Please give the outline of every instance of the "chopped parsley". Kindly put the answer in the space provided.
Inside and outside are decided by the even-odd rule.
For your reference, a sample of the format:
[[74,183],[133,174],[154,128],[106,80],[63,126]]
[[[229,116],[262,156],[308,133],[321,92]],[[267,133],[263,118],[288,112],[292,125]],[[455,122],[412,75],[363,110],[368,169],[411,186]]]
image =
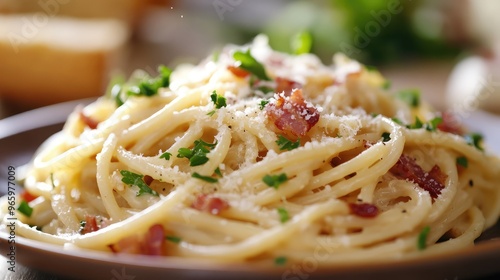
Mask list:
[[300,145],[300,139],[296,140],[298,141],[293,142],[290,140],[281,135],[277,138],[279,139],[275,141],[277,145],[278,145],[280,150],[287,150],[289,151],[298,148]]
[[223,96],[217,94],[215,90],[214,90],[210,96],[212,101],[215,105],[216,108],[219,109],[226,106],[226,98]]
[[427,226],[423,228],[418,237],[417,244],[417,248],[420,250],[424,250],[426,247],[427,237],[430,231],[430,227],[428,226]]
[[32,216],[33,208],[29,206],[28,201],[27,203],[24,199],[20,204],[18,208],[17,209],[18,211],[28,217]]
[[269,103],[269,100],[261,100],[259,104],[259,109],[262,110],[263,110],[265,106]]
[[215,174],[220,177],[224,177],[223,176],[219,167],[217,167],[214,171]]
[[280,208],[282,207],[278,208],[277,207],[277,211],[280,217],[280,219],[281,223],[283,223],[287,222],[290,218],[288,212],[285,208]]
[[195,178],[205,181],[209,183],[215,183],[219,181],[217,180],[219,179],[208,176],[205,176],[200,174],[196,172],[195,171],[192,175],[193,178]]
[[268,174],[263,177],[263,182],[270,187],[277,189],[280,185],[288,180],[288,178],[286,174],[284,173],[282,173],[278,175],[270,175]]
[[385,80],[383,84],[382,83],[382,88],[386,90],[390,89],[392,84],[390,80]]
[[170,158],[172,155],[171,153],[167,152],[166,152],[162,154],[161,153],[160,158],[162,158],[168,160],[170,160]]
[[195,141],[193,149],[185,148],[179,148],[177,158],[187,158],[190,162],[190,166],[197,166],[202,165],[210,159],[206,156],[210,151],[212,149],[217,145],[217,142],[213,143],[214,144],[207,143],[200,139]]
[[55,174],[51,173],[50,174],[50,179],[52,187],[54,190],[56,188],[54,179],[53,175]]
[[[147,96],[149,97],[157,94],[158,90],[163,87],[168,87],[170,83],[170,76],[173,70],[161,64],[158,68],[159,75],[155,77],[150,77],[149,75],[145,75],[139,78],[139,80],[134,82],[123,83],[122,81],[118,82],[114,81],[112,86],[110,88],[110,95],[115,101],[118,107],[124,104],[125,100],[130,96]],[[133,80],[133,77],[130,79]]]
[[421,120],[417,117],[415,117],[415,122],[413,124],[406,126],[410,129],[419,129],[423,127],[423,124]]
[[376,67],[372,65],[365,65],[365,69],[370,72],[378,71],[377,67]]
[[435,117],[426,124],[426,129],[429,131],[436,131],[438,127],[438,125],[442,123],[443,121],[444,120],[440,117]]
[[302,31],[293,36],[293,37],[291,41],[291,48],[293,53],[297,55],[308,53],[311,51],[313,40],[311,33],[310,33],[306,31]]
[[131,86],[128,91],[127,90],[128,95],[136,95],[151,96],[155,95],[158,91],[158,89],[164,87],[168,87],[170,82],[170,77],[172,70],[167,67],[161,64],[158,68],[159,75],[156,77],[146,77],[140,81],[137,85]]
[[123,176],[121,180],[122,182],[131,186],[136,186],[140,189],[139,190],[136,195],[139,196],[146,193],[156,196],[158,196],[158,193],[150,188],[143,180],[144,176],[140,174],[135,173],[125,170],[121,170],[120,173]]
[[271,87],[265,86],[260,86],[255,89],[258,90],[265,94],[271,93],[275,91],[275,89]]
[[391,140],[390,135],[391,134],[387,132],[383,132],[385,133],[382,133],[381,137],[383,138],[383,142],[387,142]]
[[251,55],[250,50],[245,51],[247,52],[237,51],[233,54],[233,58],[240,63],[239,67],[249,72],[261,80],[265,80],[268,81],[272,80],[267,76],[264,66],[259,62]]
[[279,266],[282,266],[286,264],[287,260],[287,258],[283,256],[278,256],[280,257],[276,257],[274,261],[275,264]]
[[465,156],[461,156],[456,159],[456,164],[465,168],[469,167],[468,166],[468,160]]
[[466,135],[465,134],[465,138],[467,143],[468,144],[475,147],[480,150],[483,151],[483,148],[481,144],[484,136],[478,133],[471,133]]
[[420,91],[416,89],[408,89],[410,90],[406,90],[400,91],[397,95],[397,97],[404,101],[406,103],[411,107],[415,108],[419,106],[420,104]]
[[175,236],[170,236],[168,235],[164,238],[169,241],[177,244],[181,242],[183,240],[179,237]]
[[398,124],[400,125],[404,125],[402,121],[398,118],[392,118],[392,122],[393,121]]

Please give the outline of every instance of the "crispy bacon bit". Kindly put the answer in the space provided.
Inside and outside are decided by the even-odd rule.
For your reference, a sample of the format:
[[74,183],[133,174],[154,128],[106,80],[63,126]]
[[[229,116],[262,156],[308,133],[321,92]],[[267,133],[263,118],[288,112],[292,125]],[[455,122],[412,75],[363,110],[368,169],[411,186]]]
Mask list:
[[199,194],[196,198],[191,207],[198,210],[210,213],[214,215],[217,215],[222,211],[228,208],[229,208],[229,204],[224,200],[220,198],[204,194]]
[[150,227],[143,237],[142,240],[138,235],[134,235],[123,238],[116,243],[108,246],[113,253],[121,253],[136,254],[149,255],[154,256],[165,255],[165,231],[162,225],[157,224]]
[[96,217],[92,215],[86,215],[85,218],[85,224],[80,230],[80,234],[85,234],[97,231],[98,229],[99,231],[99,227],[97,224]]
[[349,206],[352,214],[365,218],[373,218],[377,216],[379,212],[378,208],[374,205],[369,203],[358,203],[360,204],[353,203],[349,203]]
[[231,73],[237,77],[241,78],[245,78],[249,76],[250,74],[249,72],[239,67],[237,67],[230,65],[231,66],[227,66],[227,68]]
[[402,155],[397,162],[390,170],[395,176],[404,179],[406,179],[415,183],[421,188],[428,191],[433,200],[437,198],[441,193],[442,189],[444,189],[444,183],[448,175],[442,173],[438,165],[436,165],[427,173],[416,163],[414,159],[406,155]]
[[145,175],[143,178],[144,182],[149,186],[150,186],[154,179],[152,179],[154,178],[148,175]]
[[143,254],[148,255],[152,255],[157,256],[164,255],[165,247],[165,231],[162,225],[158,224],[151,226],[147,233],[145,234],[144,239],[142,243]]
[[96,129],[99,123],[99,122],[89,116],[88,116],[81,110],[80,109],[79,116],[83,123],[91,129]]
[[27,191],[25,189],[21,194],[21,199],[27,202],[30,202],[38,197],[38,196],[33,195]]
[[270,103],[266,107],[266,111],[267,115],[277,128],[287,134],[287,135],[299,137],[304,136],[319,120],[320,115],[317,109],[313,106],[305,102],[303,97],[301,88],[293,91],[289,97],[286,97],[282,95],[278,95],[276,102]]
[[464,134],[464,130],[462,126],[461,127],[460,122],[457,117],[453,113],[449,112],[443,112],[442,115],[442,122],[436,126],[438,129],[444,132],[452,133],[453,134],[462,135]]
[[301,84],[291,80],[289,80],[285,78],[278,77],[275,79],[276,85],[276,93],[284,93],[284,96],[290,96],[292,93],[294,89],[299,89],[303,88]]

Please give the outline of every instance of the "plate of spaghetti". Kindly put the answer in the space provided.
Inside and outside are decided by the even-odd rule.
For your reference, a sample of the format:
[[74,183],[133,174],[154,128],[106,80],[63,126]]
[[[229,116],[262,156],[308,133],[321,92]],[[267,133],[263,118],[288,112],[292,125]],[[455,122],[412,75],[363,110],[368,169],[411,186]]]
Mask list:
[[[500,216],[500,159],[490,152],[482,135],[466,129],[456,115],[437,111],[423,101],[418,90],[391,91],[389,82],[377,71],[341,54],[334,55],[333,65],[325,65],[313,54],[292,55],[271,50],[265,36],[258,36],[250,44],[242,46],[230,45],[196,65],[179,65],[173,70],[161,65],[155,76],[138,70],[126,81],[114,82],[105,96],[73,110],[61,130],[45,140],[27,165],[7,167],[15,171],[24,189],[10,192],[1,199],[2,250],[8,250],[10,227],[15,228],[18,259],[27,265],[65,275],[110,279],[114,273],[132,275],[137,279],[150,279],[166,273],[177,279],[215,278],[220,279],[244,278],[305,279],[349,276],[354,278],[408,276],[448,279],[497,273],[500,256],[498,220]],[[482,271],[470,269],[479,265]]]

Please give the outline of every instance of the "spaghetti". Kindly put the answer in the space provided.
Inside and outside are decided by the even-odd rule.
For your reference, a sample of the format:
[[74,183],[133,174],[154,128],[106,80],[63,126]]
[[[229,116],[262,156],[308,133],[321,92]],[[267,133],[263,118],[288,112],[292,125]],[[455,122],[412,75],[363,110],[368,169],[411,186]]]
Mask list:
[[112,93],[83,108],[78,108],[68,119],[63,130],[46,141],[27,168],[24,186],[32,199],[28,204],[33,210],[30,217],[19,212],[18,234],[31,239],[78,248],[125,253],[171,256],[227,262],[264,262],[278,258],[296,262],[315,255],[319,245],[329,253],[316,259],[322,264],[393,260],[424,256],[471,246],[482,231],[496,223],[500,213],[500,159],[483,152],[478,135],[467,135],[446,116],[434,111],[420,100],[415,92],[395,94],[384,89],[385,81],[379,73],[341,55],[336,55],[334,66],[325,66],[312,54],[290,55],[271,50],[265,37],[259,36],[248,46],[228,46],[215,58],[208,58],[196,66],[182,65],[171,73],[166,67],[156,79],[137,72],[128,82],[114,86]]

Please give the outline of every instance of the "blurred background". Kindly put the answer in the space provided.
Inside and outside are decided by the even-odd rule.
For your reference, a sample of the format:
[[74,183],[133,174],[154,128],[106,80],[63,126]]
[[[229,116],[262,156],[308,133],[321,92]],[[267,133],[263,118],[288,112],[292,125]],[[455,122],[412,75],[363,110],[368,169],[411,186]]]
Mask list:
[[153,73],[159,63],[172,67],[183,62],[195,63],[227,43],[243,44],[249,42],[256,34],[267,34],[273,47],[282,51],[290,51],[290,38],[299,31],[309,31],[313,38],[312,51],[329,65],[334,52],[342,52],[368,65],[376,67],[392,82],[392,91],[408,88],[419,88],[432,105],[441,110],[452,108],[480,108],[495,112],[500,111],[500,68],[499,51],[500,41],[499,18],[500,1],[492,0],[475,1],[469,0],[327,0],[321,1],[246,0],[0,0],[0,118],[38,107],[75,99],[102,95],[111,77],[118,74],[128,76],[137,67]]

